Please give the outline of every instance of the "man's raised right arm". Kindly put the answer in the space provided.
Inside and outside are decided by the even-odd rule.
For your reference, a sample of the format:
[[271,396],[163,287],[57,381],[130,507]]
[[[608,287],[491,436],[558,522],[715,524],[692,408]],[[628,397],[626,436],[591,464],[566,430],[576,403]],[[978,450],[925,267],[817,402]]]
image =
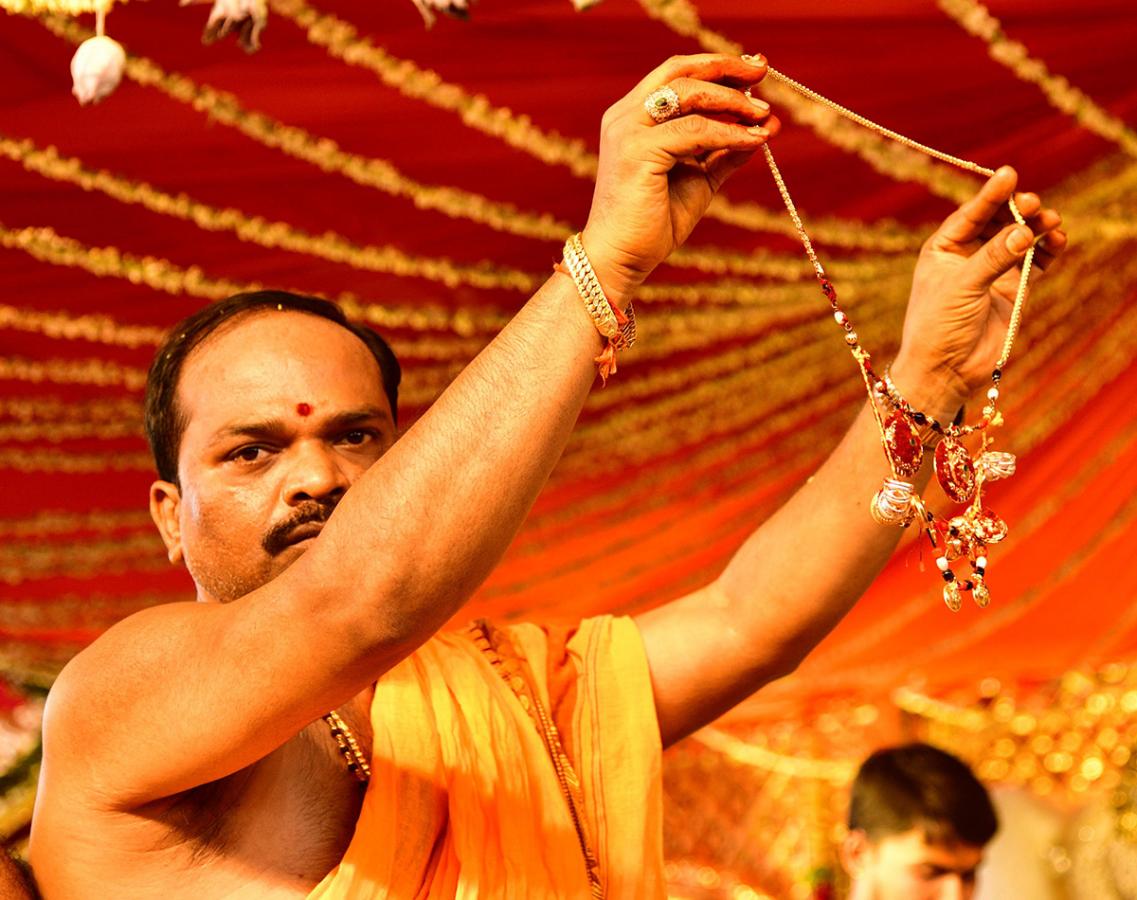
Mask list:
[[[228,775],[266,756],[323,713],[346,702],[427,639],[459,609],[498,561],[558,459],[593,381],[601,341],[570,278],[559,273],[550,279],[420,420],[353,485],[309,550],[276,579],[233,603],[173,604],[144,611],[115,626],[71,663],[53,690],[46,721],[44,780],[80,784],[110,808],[130,809]],[[600,280],[614,301],[623,306],[631,290],[691,232],[719,186],[778,126],[772,119],[763,134],[752,128],[766,115],[740,92],[762,78],[765,65],[711,55],[672,59],[651,74],[605,115],[598,182],[584,242]],[[641,106],[646,93],[668,82],[679,92],[684,116],[653,126]],[[741,124],[715,119],[725,113]]]

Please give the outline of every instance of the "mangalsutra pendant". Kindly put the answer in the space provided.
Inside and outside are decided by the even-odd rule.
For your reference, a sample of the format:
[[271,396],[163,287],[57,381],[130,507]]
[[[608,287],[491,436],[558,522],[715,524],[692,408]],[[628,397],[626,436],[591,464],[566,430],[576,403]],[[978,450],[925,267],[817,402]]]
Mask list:
[[[887,374],[882,378],[875,374],[869,353],[862,348],[849,316],[840,308],[836,291],[817,256],[767,143],[762,149],[779,192],[837,324],[860,369],[892,475],[872,498],[869,514],[881,525],[906,527],[919,515],[932,546],[940,552],[936,562],[944,581],[943,600],[951,611],[960,611],[964,593],[970,593],[979,607],[986,607],[992,598],[986,582],[987,546],[1005,539],[1008,525],[982,503],[985,483],[1011,477],[1017,464],[1013,454],[988,450],[988,429],[1002,425],[1002,414],[997,410],[1002,375],[1019,328],[1035,247],[1029,248],[1021,264],[1021,275],[1000,357],[996,362],[981,419],[975,425],[943,424],[911,406],[895,388]],[[872,131],[955,166],[986,176],[995,175],[993,170],[927,147],[870,121],[803,86],[770,67],[767,73],[805,96]],[[925,445],[920,432],[926,429],[939,439],[934,451],[934,466],[937,479],[950,501],[969,505],[963,513],[946,520],[928,513],[912,482],[922,467]],[[982,434],[982,449],[975,460],[960,440],[976,431]],[[954,562],[966,558],[971,570],[961,581],[953,569]],[[1027,224],[1012,199],[1007,202],[1017,224]],[[882,417],[881,407],[892,410]]]

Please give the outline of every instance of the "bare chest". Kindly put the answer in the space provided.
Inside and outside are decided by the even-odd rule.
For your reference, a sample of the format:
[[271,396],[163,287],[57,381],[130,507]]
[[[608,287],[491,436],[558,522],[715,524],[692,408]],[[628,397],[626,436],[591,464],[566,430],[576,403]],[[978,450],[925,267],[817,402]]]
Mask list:
[[[328,725],[319,719],[282,747],[253,766],[211,784],[204,785],[154,809],[97,823],[101,839],[92,848],[80,847],[70,861],[76,868],[67,875],[61,897],[86,897],[84,887],[97,882],[121,898],[162,896],[164,900],[208,896],[279,898],[304,898],[341,860],[353,836],[364,793],[364,784],[353,775]],[[366,754],[372,739],[365,718],[351,710],[343,715]]]
[[190,851],[195,862],[202,865],[225,864],[226,858],[257,859],[267,870],[285,872],[315,883],[340,860],[350,841],[362,802],[365,785],[352,774],[324,722],[318,722],[252,769],[192,793],[165,820],[173,835]]

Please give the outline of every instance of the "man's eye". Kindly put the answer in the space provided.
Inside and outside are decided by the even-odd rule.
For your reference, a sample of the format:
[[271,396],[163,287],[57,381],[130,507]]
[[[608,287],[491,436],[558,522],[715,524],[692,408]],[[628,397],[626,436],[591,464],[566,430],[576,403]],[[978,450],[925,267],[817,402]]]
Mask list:
[[253,445],[240,448],[231,455],[231,459],[246,462],[255,462],[261,459],[265,451],[263,447]]
[[346,433],[343,437],[343,441],[352,445],[360,445],[368,441],[372,436],[370,432],[363,430],[354,430]]

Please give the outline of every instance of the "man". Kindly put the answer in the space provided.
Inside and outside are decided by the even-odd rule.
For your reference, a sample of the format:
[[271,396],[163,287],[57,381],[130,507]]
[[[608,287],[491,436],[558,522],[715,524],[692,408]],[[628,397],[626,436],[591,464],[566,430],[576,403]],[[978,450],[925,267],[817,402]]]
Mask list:
[[[746,543],[720,578],[705,589],[631,620],[604,617],[562,634],[528,626],[437,635],[501,557],[555,463],[594,380],[602,340],[572,278],[558,271],[412,428],[396,441],[392,381],[377,350],[328,314],[281,304],[238,310],[185,354],[165,416],[172,461],[151,490],[151,510],[173,562],[184,562],[197,585],[199,602],[153,607],[116,625],[64,669],[48,701],[43,769],[29,852],[45,897],[145,897],[663,897],[659,752],[769,681],[790,671],[850,607],[894,549],[897,533],[872,524],[866,503],[886,472],[868,409],[814,479]],[[743,93],[765,75],[764,59],[706,55],[669,59],[605,114],[596,190],[582,245],[613,308],[626,310],[634,288],[688,236],[722,182],[778,130],[777,120]],[[1027,193],[1017,199],[1031,226],[999,228],[993,217],[1014,189],[1014,172],[1004,169],[930,239],[917,272],[904,348],[892,367],[894,382],[925,412],[950,421],[965,394],[988,376],[1015,283],[1014,265],[1037,236],[1045,258],[1063,249],[1058,216]],[[662,84],[675,90],[678,116],[659,122],[643,103]],[[192,333],[176,327],[155,368]]]
[[842,862],[852,881],[849,900],[961,900],[974,894],[977,870],[985,847],[997,831],[997,818],[988,793],[966,765],[952,755],[926,744],[919,743],[877,751],[864,762],[853,783],[849,815],[849,833],[841,849]]

